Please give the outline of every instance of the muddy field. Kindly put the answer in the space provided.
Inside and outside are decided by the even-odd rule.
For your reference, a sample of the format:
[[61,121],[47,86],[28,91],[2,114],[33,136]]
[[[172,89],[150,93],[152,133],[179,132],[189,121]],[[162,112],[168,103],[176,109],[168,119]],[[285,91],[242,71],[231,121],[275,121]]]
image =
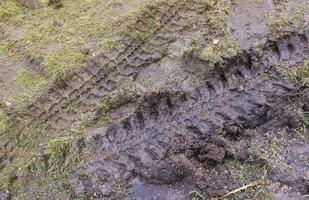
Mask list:
[[[60,76],[55,77],[43,72],[50,64],[47,51],[53,52],[58,44],[52,44],[42,52],[48,58],[40,57],[30,59],[22,39],[17,39],[7,51],[14,52],[9,56],[0,50],[0,132],[0,199],[36,199],[169,200],[244,199],[309,200],[309,6],[306,0],[289,1],[269,0],[236,0],[232,1],[192,0],[174,0],[170,1],[143,1],[144,6],[134,16],[133,24],[121,23],[117,29],[121,30],[103,41],[105,48],[96,46],[97,38],[86,38],[93,46],[77,48],[84,57],[80,67],[61,71]],[[1,46],[19,35],[25,27],[4,19],[5,4],[0,4]],[[110,7],[124,13],[136,6],[135,2],[111,1],[102,7]],[[36,80],[35,89],[25,89],[25,85],[17,84],[19,79],[25,80],[29,71]],[[54,13],[67,9],[68,1],[55,6],[49,5]],[[21,104],[13,100],[25,93],[30,93]],[[66,26],[65,21],[53,21],[54,27]]]

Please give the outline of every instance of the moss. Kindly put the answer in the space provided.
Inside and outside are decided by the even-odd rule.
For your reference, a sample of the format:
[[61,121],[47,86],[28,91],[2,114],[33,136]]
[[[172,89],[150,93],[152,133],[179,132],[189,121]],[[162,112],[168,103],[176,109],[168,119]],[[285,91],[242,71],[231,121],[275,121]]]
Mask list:
[[210,44],[208,47],[204,48],[200,54],[199,58],[210,63],[210,65],[213,65],[217,63],[221,62],[226,58],[232,57],[236,55],[238,49],[235,42],[229,39],[224,39],[223,41],[219,41],[219,44]]

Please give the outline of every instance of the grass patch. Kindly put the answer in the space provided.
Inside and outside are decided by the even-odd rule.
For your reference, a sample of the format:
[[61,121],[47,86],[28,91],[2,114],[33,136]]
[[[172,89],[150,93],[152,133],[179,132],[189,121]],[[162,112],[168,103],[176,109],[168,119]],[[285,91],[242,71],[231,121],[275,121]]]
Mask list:
[[97,122],[98,126],[102,128],[105,126],[109,119],[109,118],[108,114],[105,114],[105,113],[101,116],[100,116]]
[[257,162],[262,165],[266,165],[270,161],[275,161],[280,154],[280,142],[278,138],[274,136],[270,138],[268,143],[266,144],[256,144],[251,146],[249,150],[250,152],[250,153],[256,161]]
[[9,125],[8,124],[8,119],[6,115],[0,110],[0,133],[3,133],[7,131]]
[[85,133],[88,127],[94,124],[94,122],[95,118],[90,116],[82,116],[80,121],[73,125],[71,129],[72,132],[76,135],[81,135]]
[[284,77],[299,87],[309,87],[309,59],[306,59],[302,65],[296,66],[292,68],[284,66],[277,66],[277,68],[282,75]]
[[210,65],[213,65],[217,63],[223,62],[225,58],[229,58],[234,56],[237,55],[237,46],[235,42],[229,39],[226,38],[222,40],[217,44],[211,44],[207,47],[203,49],[199,57],[201,59],[210,63]]
[[206,198],[201,193],[196,190],[193,190],[189,192],[188,195],[187,195],[190,200],[205,200]]
[[[63,7],[58,9],[51,7],[44,7],[33,10],[23,8],[18,3],[8,0],[4,0],[1,4],[0,15],[2,24],[12,24],[25,30],[22,36],[17,42],[20,47],[25,49],[26,56],[31,60],[43,61],[45,68],[47,79],[58,80],[69,78],[68,72],[80,68],[83,62],[84,55],[80,53],[80,47],[88,45],[91,50],[96,49],[100,49],[104,51],[112,51],[116,45],[115,41],[108,39],[113,36],[121,34],[129,34],[136,38],[145,41],[151,39],[156,26],[156,18],[163,9],[157,1],[153,2],[149,0],[138,1],[134,0],[129,2],[122,0],[108,0],[103,2],[100,0],[79,0],[73,1],[67,0],[63,0]],[[2,45],[1,49],[6,51],[7,47]],[[126,9],[123,9],[123,4],[126,4]]]
[[[242,162],[235,160],[229,160],[229,165],[233,175],[239,180],[242,186],[248,185],[249,184],[255,181],[260,180],[266,177],[267,173],[267,166],[262,164],[254,164],[243,162]],[[239,199],[249,199],[253,197],[257,198],[258,199],[271,199],[269,194],[266,190],[265,187],[265,183],[264,183],[257,187],[249,188],[246,191],[238,193],[231,195],[228,199],[234,200]]]
[[80,67],[81,66],[79,66],[82,61],[84,57],[81,53],[74,50],[74,48],[61,48],[61,49],[54,51],[48,53],[43,62],[45,66],[45,72],[46,76],[57,82],[63,80],[67,80],[69,79],[72,72]]
[[279,34],[282,32],[290,30],[294,30],[303,29],[305,26],[305,14],[309,6],[305,5],[296,5],[298,6],[294,6],[290,9],[292,13],[288,13],[287,14],[286,9],[282,9],[282,11],[278,13],[277,11],[272,13],[271,12],[269,16],[267,19],[266,24],[270,31],[274,34]]
[[6,41],[0,41],[0,55],[8,56],[12,56],[12,54],[11,50],[12,44],[10,42]]
[[69,153],[69,148],[72,142],[72,138],[70,137],[59,137],[61,138],[56,138],[49,141],[46,146],[44,150],[44,153],[47,157],[48,158],[45,166],[46,169],[49,169],[49,171],[54,171],[56,167],[57,169],[62,164]]
[[203,39],[199,40],[195,37],[193,42],[195,46],[198,46],[197,41],[202,41],[206,39],[207,44],[206,47],[202,43],[202,50],[197,53],[196,55],[198,59],[208,62],[212,67],[217,63],[222,63],[226,59],[237,55],[238,49],[236,44],[230,37],[230,31],[227,25],[227,21],[226,14],[228,14],[231,5],[228,2],[208,1],[207,5],[209,12],[205,20],[205,25],[207,28],[204,34],[202,34],[202,38]]
[[0,22],[5,23],[19,23],[21,22],[21,18],[19,15],[24,12],[23,11],[19,4],[15,1],[9,0],[1,0],[0,3]]
[[[307,116],[309,116],[309,112],[306,112],[302,110],[299,110],[298,113],[298,115],[301,121],[301,126],[299,131],[298,132],[304,133],[309,133],[307,132],[309,125],[309,120]],[[309,136],[308,134],[306,135]]]
[[103,39],[100,43],[100,47],[105,51],[109,52],[113,50],[116,46],[116,42],[114,40],[110,39],[106,38],[108,39]]
[[47,82],[43,77],[38,74],[29,72],[29,71],[22,69],[23,70],[18,70],[15,76],[15,80],[18,84],[22,86],[22,87],[19,93],[15,96],[13,101],[15,106],[17,106],[17,108],[21,107],[26,104],[30,102],[34,99],[38,92]]

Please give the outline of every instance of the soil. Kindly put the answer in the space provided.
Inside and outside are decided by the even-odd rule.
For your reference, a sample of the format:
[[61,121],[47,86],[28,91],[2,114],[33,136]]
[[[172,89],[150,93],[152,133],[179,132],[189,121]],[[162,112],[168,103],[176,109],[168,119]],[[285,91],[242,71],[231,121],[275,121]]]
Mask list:
[[[308,87],[301,87],[285,79],[276,68],[282,63],[292,69],[302,63],[309,57],[309,28],[293,30],[274,35],[266,25],[266,13],[277,8],[277,4],[272,1],[258,2],[255,10],[254,4],[244,1],[233,1],[228,20],[228,26],[231,30],[231,36],[239,46],[237,55],[227,58],[213,66],[202,60],[197,59],[194,53],[182,52],[193,47],[193,35],[206,33],[205,8],[203,1],[190,1],[177,5],[163,4],[170,9],[157,19],[157,25],[152,39],[146,43],[125,35],[118,40],[122,43],[112,53],[101,53],[90,58],[83,69],[75,73],[70,81],[50,85],[40,96],[23,110],[24,114],[20,124],[13,124],[12,130],[18,132],[18,139],[28,134],[30,128],[34,127],[46,135],[66,133],[76,123],[83,118],[93,118],[97,121],[108,112],[108,118],[104,127],[89,125],[86,135],[87,140],[74,142],[84,143],[79,148],[92,151],[88,162],[73,167],[70,176],[66,177],[71,192],[61,192],[59,199],[81,199],[176,200],[194,199],[188,194],[195,190],[202,194],[195,199],[206,199],[217,198],[254,181],[264,182],[257,187],[228,197],[232,199],[307,199],[309,194],[309,132],[302,124],[309,119],[308,113],[309,91]],[[0,148],[10,154],[18,144],[18,140],[10,140]],[[25,189],[24,199],[34,199],[35,187],[30,184]],[[0,159],[0,171],[15,158],[3,155]],[[14,199],[12,192],[0,191],[0,199]],[[43,199],[55,198],[54,190],[50,188],[43,195]],[[208,46],[207,35],[203,35],[205,41],[200,42],[198,48]],[[103,108],[97,108],[98,101],[103,99],[107,106]],[[26,178],[13,175],[13,181]],[[299,111],[304,111],[304,116],[300,118]],[[74,112],[68,112],[68,108],[72,108]],[[36,179],[37,175],[31,175],[32,179]]]

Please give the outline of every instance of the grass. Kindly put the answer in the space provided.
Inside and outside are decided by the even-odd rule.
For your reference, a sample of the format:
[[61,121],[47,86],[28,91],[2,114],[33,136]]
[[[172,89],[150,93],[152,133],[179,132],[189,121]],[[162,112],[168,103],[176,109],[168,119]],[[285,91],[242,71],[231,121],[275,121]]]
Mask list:
[[47,83],[46,79],[40,75],[33,72],[28,71],[24,69],[23,69],[16,71],[15,79],[16,83],[20,85],[22,87],[21,88],[18,94],[14,96],[13,102],[16,108],[17,107],[18,108],[32,101],[36,96],[39,90],[41,90],[43,86]]
[[116,41],[108,38],[106,39],[104,39],[100,41],[100,47],[104,50],[108,52],[112,51],[115,47],[116,45]]
[[199,58],[210,63],[210,65],[213,65],[217,63],[223,62],[225,58],[229,58],[237,55],[237,46],[235,42],[229,39],[226,38],[220,41],[219,40],[219,44],[211,44],[202,50],[202,51]]
[[63,163],[65,159],[68,155],[69,153],[69,149],[70,145],[72,142],[72,138],[70,137],[59,137],[61,138],[56,138],[49,141],[46,146],[44,150],[44,154],[48,157],[45,167],[50,170],[48,171],[53,171],[56,166],[58,168],[61,163]]
[[0,41],[0,55],[9,56],[13,55],[12,54],[11,50],[11,46],[12,44],[7,41]]
[[[298,115],[301,121],[301,126],[299,131],[297,132],[307,133],[307,132],[309,125],[309,121],[307,117],[309,114],[309,112],[306,112],[302,110],[299,110],[298,113]],[[307,136],[309,136],[308,133]]]
[[228,2],[208,1],[207,6],[210,11],[205,20],[207,28],[204,34],[202,34],[202,38],[200,39],[195,36],[191,39],[194,46],[198,46],[197,42],[198,43],[206,38],[207,42],[207,46],[204,46],[197,56],[198,59],[208,62],[212,67],[217,63],[221,63],[226,59],[237,55],[238,49],[236,44],[230,37],[230,33],[229,29],[227,25],[227,21],[226,14],[229,14],[230,5]]
[[100,116],[97,122],[98,126],[101,128],[103,128],[106,124],[108,122],[109,118],[108,114],[102,114],[104,115]]
[[[128,2],[121,0],[108,0],[103,2],[99,0],[77,0],[75,1],[63,0],[63,8],[55,9],[52,7],[44,7],[33,10],[23,8],[16,1],[5,0],[0,3],[0,25],[18,26],[24,30],[21,38],[17,42],[20,47],[24,49],[27,57],[31,60],[41,61],[44,66],[46,79],[59,80],[70,77],[70,72],[81,67],[84,60],[85,55],[80,53],[80,49],[88,45],[92,51],[100,49],[106,51],[113,50],[117,43],[111,38],[119,34],[128,33],[137,38],[144,41],[150,40],[156,27],[155,20],[155,15],[162,11],[156,0],[153,4],[150,0],[137,1],[137,0]],[[138,26],[142,30],[138,30],[135,26],[142,17],[145,23]],[[0,50],[7,52],[7,44],[1,44]],[[122,3],[126,3],[127,9],[122,9]],[[12,41],[7,40],[8,44]]]
[[291,68],[283,66],[278,66],[277,68],[282,75],[284,77],[299,87],[304,87],[302,88],[309,87],[309,59],[306,59],[302,65],[296,66],[293,68]]
[[75,135],[83,135],[86,131],[88,127],[94,124],[94,119],[96,119],[92,116],[82,116],[80,120],[75,124],[73,124],[71,129],[70,131]]
[[[22,55],[14,54],[12,59],[17,59],[21,56],[25,56],[29,61],[41,64],[43,68],[43,74],[31,72],[25,69],[18,71],[15,78],[16,82],[25,88],[25,95],[30,95],[30,99],[49,81],[69,80],[71,72],[79,69],[87,58],[79,49],[86,46],[91,51],[111,51],[118,45],[117,41],[112,39],[119,34],[129,35],[138,40],[145,43],[152,40],[155,32],[160,15],[168,11],[166,4],[173,4],[177,2],[177,6],[185,5],[186,1],[170,1],[166,3],[160,1],[142,0],[127,1],[123,0],[78,0],[74,1],[63,0],[63,8],[55,9],[51,7],[45,7],[34,10],[24,9],[14,1],[8,0],[2,0],[0,8],[0,26],[18,27],[22,32],[21,36],[17,41],[12,41],[8,36],[1,45],[0,51],[8,55],[11,51],[11,44],[14,42],[14,46],[18,47]],[[23,171],[30,170],[32,174],[43,174],[38,183],[37,189],[43,192],[50,188],[42,187],[53,183],[48,180],[57,180],[62,183],[62,178],[69,175],[68,169],[77,163],[76,160],[83,160],[83,156],[74,153],[71,147],[86,129],[90,125],[94,122],[92,118],[83,119],[67,133],[56,133],[49,135],[40,130],[40,126],[26,127],[25,131],[18,139],[18,146],[14,147],[14,151],[11,155],[15,156],[16,160],[5,167],[0,175],[13,171],[16,167]],[[104,126],[109,117],[105,112],[98,120],[98,126]],[[104,111],[109,108],[106,102],[98,102],[98,108]],[[207,0],[205,6],[214,7],[217,1]],[[0,126],[6,127],[6,121],[5,117],[0,116]],[[75,108],[71,107],[66,112],[74,112]],[[21,102],[26,102],[25,98],[21,95]],[[125,8],[121,5],[125,2]]]
[[19,16],[18,15],[23,12],[23,9],[19,6],[18,5],[15,1],[9,0],[4,0],[0,1],[0,22],[4,22],[6,23],[11,22],[18,23],[22,22],[19,20],[21,20]]
[[258,163],[261,165],[265,165],[271,161],[276,161],[276,160],[280,154],[280,143],[279,139],[275,136],[272,136],[267,144],[256,144],[251,146],[249,150],[250,152],[250,153],[256,161]]
[[278,13],[279,12],[274,12],[270,14],[267,20],[266,24],[269,29],[273,35],[289,30],[296,30],[303,29],[305,26],[305,14],[308,7],[307,5],[296,5],[298,6],[293,6],[290,8],[291,12],[292,13],[288,13],[287,14],[286,9],[282,9],[282,11]]
[[[244,186],[261,179],[266,177],[267,173],[267,166],[263,164],[256,164],[252,163],[241,162],[237,160],[230,160],[229,163],[232,173],[240,182],[242,186]],[[252,188],[248,188],[245,192],[235,194],[230,196],[229,199],[248,199],[253,196],[258,199],[269,200],[267,199],[271,200],[270,195],[266,190],[265,187],[265,183],[257,187]]]
[[[45,66],[45,71],[46,77],[49,77],[56,82],[58,82],[64,80],[68,80],[73,71],[79,68],[80,63],[82,62],[84,57],[82,53],[75,51],[74,48],[67,47],[65,48],[61,48],[61,49],[49,52],[44,59],[43,63]],[[65,67],[63,66],[64,64],[65,62]]]
[[189,192],[188,195],[187,195],[190,200],[205,200],[206,199],[201,193],[196,190],[193,190]]
[[7,131],[8,129],[8,119],[6,115],[0,110],[0,133],[3,133]]
[[[12,194],[13,199],[41,199],[45,196],[47,192],[52,192],[53,196],[51,199],[62,199],[64,194],[65,196],[74,194],[71,187],[69,180],[72,175],[72,171],[77,166],[81,166],[88,161],[90,157],[91,147],[84,149],[74,148],[74,145],[83,137],[76,138],[64,136],[65,137],[57,137],[49,140],[43,147],[44,151],[42,156],[38,157],[29,156],[29,154],[35,154],[38,152],[33,152],[33,149],[23,149],[19,154],[18,161],[14,160],[14,164],[12,170],[17,167],[17,173],[19,177],[28,176],[30,171],[33,175],[31,180],[26,180],[22,178],[18,179],[11,184],[8,191]],[[31,193],[25,189],[25,185],[31,185]],[[21,158],[23,152],[25,157]],[[5,168],[6,172],[9,169]],[[5,178],[0,180],[6,180]]]

